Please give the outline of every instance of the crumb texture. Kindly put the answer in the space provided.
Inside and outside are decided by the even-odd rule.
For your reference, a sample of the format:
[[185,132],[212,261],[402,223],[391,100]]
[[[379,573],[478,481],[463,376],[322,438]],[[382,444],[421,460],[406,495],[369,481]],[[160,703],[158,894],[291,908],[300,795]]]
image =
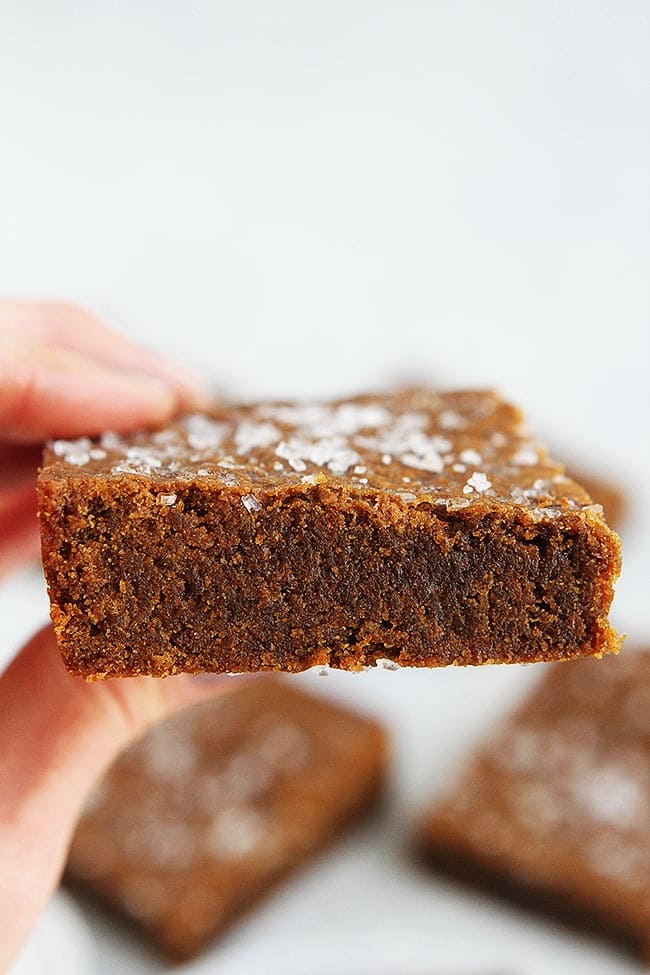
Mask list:
[[203,670],[299,670],[322,664],[357,669],[384,658],[402,666],[548,659],[614,651],[619,645],[606,620],[619,564],[619,541],[606,525],[601,510],[526,431],[519,412],[490,392],[439,393],[413,388],[394,394],[327,404],[259,404],[182,417],[169,428],[125,438],[106,433],[100,440],[54,441],[39,480],[42,547],[55,627],[68,668],[87,677]]

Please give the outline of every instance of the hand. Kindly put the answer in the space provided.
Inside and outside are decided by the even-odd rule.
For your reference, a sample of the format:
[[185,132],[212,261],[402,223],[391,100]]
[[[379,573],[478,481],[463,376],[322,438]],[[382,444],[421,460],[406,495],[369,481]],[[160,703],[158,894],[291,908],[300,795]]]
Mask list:
[[[178,709],[221,692],[231,683],[228,678],[209,680],[181,676],[165,679],[139,678],[89,683],[69,675],[62,664],[52,629],[48,625],[27,644],[0,678],[0,972],[5,970],[58,883],[76,819],[91,788],[115,756],[150,725]],[[0,573],[35,556],[38,542],[34,494],[34,476],[43,440],[53,437],[66,438],[163,423],[178,410],[197,408],[205,402],[190,375],[114,333],[87,312],[69,305],[0,302]]]

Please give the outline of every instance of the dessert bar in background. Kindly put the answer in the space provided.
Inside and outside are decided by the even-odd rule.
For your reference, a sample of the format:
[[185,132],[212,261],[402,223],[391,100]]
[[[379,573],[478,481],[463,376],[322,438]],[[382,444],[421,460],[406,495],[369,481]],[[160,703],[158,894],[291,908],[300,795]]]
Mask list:
[[602,662],[583,660],[554,666],[520,709],[484,748],[475,755],[452,789],[428,814],[419,837],[421,846],[432,865],[570,920],[587,924],[630,945],[650,961],[650,651],[631,651]]
[[629,501],[625,491],[621,485],[590,470],[575,467],[571,465],[567,473],[570,477],[580,483],[595,503],[600,504],[603,508],[606,520],[610,526],[619,532],[629,513]]
[[43,558],[55,631],[69,671],[90,678],[183,672],[299,671],[319,664],[354,670],[386,660],[405,667],[532,661],[608,653],[620,645],[607,620],[620,560],[620,542],[605,522],[601,509],[528,434],[519,411],[489,391],[443,393],[416,388],[329,404],[227,406],[208,415],[185,416],[166,429],[122,438],[110,433],[98,440],[56,441],[47,450],[38,485]]
[[288,680],[265,675],[218,699],[198,706],[159,725],[116,761],[89,801],[72,842],[67,870],[67,880],[93,891],[139,925],[174,959],[188,959],[281,877],[330,840],[338,836],[349,821],[368,807],[378,792],[386,767],[385,738],[378,725],[341,707],[288,686]]

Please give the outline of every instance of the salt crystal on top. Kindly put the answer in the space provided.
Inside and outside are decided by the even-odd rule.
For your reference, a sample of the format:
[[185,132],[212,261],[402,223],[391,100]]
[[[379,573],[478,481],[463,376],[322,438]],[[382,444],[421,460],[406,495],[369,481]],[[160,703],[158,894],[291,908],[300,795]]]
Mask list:
[[75,466],[84,466],[91,458],[92,443],[88,437],[82,437],[75,440],[57,440],[52,443],[52,449],[56,456],[60,457],[65,461]]
[[[419,494],[428,490],[464,494],[470,501],[489,490],[492,496],[514,500],[541,521],[554,515],[547,503],[560,493],[552,486],[566,483],[555,462],[549,460],[520,424],[504,411],[503,430],[485,431],[484,418],[497,410],[498,398],[489,393],[449,394],[450,409],[441,409],[446,397],[422,389],[361,401],[296,404],[260,404],[256,406],[233,406],[216,415],[190,414],[157,432],[142,431],[122,436],[108,431],[96,446],[87,438],[54,441],[53,452],[77,468],[110,456],[111,474],[151,477],[162,480],[219,474],[218,467],[240,472],[233,484],[249,484],[249,490],[275,489],[281,479],[300,484],[301,476],[320,477],[317,467],[338,477],[346,477],[359,489],[367,483],[379,491],[386,487],[387,466],[407,467]],[[584,509],[586,502],[579,497],[562,504]],[[264,485],[265,474],[271,474],[270,484]]]
[[235,431],[234,438],[238,454],[248,454],[251,449],[258,447],[263,448],[280,441],[281,433],[275,425],[269,422],[257,423],[249,421],[241,421]]
[[477,465],[482,463],[482,456],[474,449],[470,448],[462,449],[459,455],[459,459],[463,464],[470,465]]
[[189,445],[195,450],[214,450],[219,447],[229,428],[225,423],[217,422],[202,414],[192,414],[183,419]]
[[479,493],[482,493],[490,489],[492,485],[490,481],[484,473],[480,472],[474,472],[467,481],[466,487],[473,489]]
[[462,416],[451,410],[444,410],[439,414],[438,421],[441,427],[441,428],[449,430],[456,429],[460,429],[466,426],[466,422]]
[[249,513],[261,510],[261,506],[257,498],[252,494],[247,494],[242,496],[241,500],[243,505]]
[[539,457],[538,452],[532,445],[524,445],[517,450],[513,455],[511,459],[512,463],[519,466],[536,466],[539,462]]

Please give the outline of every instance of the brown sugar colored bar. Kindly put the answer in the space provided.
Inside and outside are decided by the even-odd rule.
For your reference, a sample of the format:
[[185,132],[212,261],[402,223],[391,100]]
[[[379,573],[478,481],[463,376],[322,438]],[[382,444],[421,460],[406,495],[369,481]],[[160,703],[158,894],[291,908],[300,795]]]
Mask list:
[[587,659],[553,667],[515,715],[469,761],[448,793],[429,811],[421,827],[418,844],[430,863],[438,869],[567,921],[591,928],[629,946],[650,961],[650,651],[625,652],[620,656],[597,664]]
[[318,664],[356,670],[386,659],[402,667],[530,661],[601,654],[617,650],[619,642],[606,620],[620,563],[618,537],[606,526],[601,509],[526,432],[519,412],[490,391],[444,393],[419,388],[329,404],[226,406],[211,415],[184,416],[167,429],[121,438],[109,433],[99,440],[57,441],[48,448],[38,484],[43,557],[55,630],[68,669],[89,678],[205,671],[302,670]]
[[328,842],[339,837],[351,821],[368,808],[378,794],[386,766],[386,738],[377,724],[339,705],[305,693],[268,674],[204,705],[200,705],[159,725],[116,761],[89,800],[72,841],[66,876],[70,882],[91,891],[141,927],[174,959],[188,959],[257,900]]

